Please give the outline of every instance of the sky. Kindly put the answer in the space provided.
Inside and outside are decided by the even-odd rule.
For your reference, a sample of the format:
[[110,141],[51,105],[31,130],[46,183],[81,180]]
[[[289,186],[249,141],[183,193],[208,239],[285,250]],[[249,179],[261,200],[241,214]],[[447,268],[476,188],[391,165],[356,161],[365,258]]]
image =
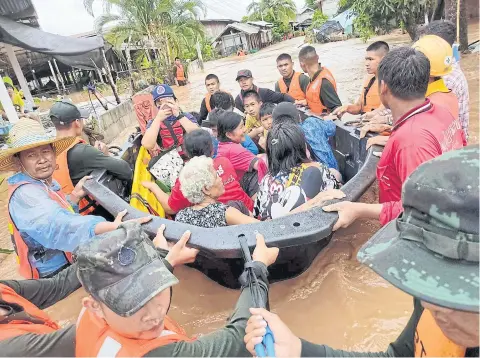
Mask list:
[[[33,0],[39,19],[40,25],[43,30],[49,32],[62,35],[73,35],[88,32],[93,30],[94,19],[85,10],[83,4],[83,0]],[[213,19],[229,18],[235,20],[240,20],[246,13],[246,8],[251,0],[203,0],[207,8],[206,18]],[[97,0],[94,4],[94,10],[96,17],[102,13],[102,7],[101,0]],[[294,0],[299,11],[304,5],[304,0]]]

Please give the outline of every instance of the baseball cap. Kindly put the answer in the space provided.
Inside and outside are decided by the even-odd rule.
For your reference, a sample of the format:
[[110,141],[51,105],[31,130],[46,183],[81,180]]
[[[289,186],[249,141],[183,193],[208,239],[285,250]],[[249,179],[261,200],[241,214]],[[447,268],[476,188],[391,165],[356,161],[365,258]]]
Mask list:
[[360,250],[357,256],[358,260],[367,265],[397,288],[423,301],[456,310],[479,312],[479,183],[479,147],[471,146],[460,150],[448,152],[419,166],[404,183],[402,194],[402,200],[404,211],[398,219],[394,220],[378,231]]
[[76,106],[69,100],[64,99],[55,103],[50,110],[49,117],[54,124],[66,125],[71,123],[78,119],[85,118],[89,118],[89,112]]
[[178,283],[177,278],[168,270],[151,241],[138,223],[134,222],[127,222],[120,225],[118,229],[95,237],[77,248],[75,253],[77,260],[77,275],[85,290],[97,300],[101,302],[118,315],[125,317],[131,316],[139,310],[150,300],[162,291]]
[[164,98],[168,98],[173,97],[175,100],[176,98],[173,90],[169,85],[163,84],[162,85],[158,85],[154,88],[152,92],[153,100],[156,101],[159,99]]
[[284,116],[288,116],[293,118],[296,122],[300,122],[300,112],[299,112],[294,104],[289,102],[282,102],[277,105],[273,111],[272,116],[272,120],[275,122],[279,117]]
[[253,76],[251,71],[247,69],[244,69],[237,72],[236,81],[238,81],[241,77],[252,78]]

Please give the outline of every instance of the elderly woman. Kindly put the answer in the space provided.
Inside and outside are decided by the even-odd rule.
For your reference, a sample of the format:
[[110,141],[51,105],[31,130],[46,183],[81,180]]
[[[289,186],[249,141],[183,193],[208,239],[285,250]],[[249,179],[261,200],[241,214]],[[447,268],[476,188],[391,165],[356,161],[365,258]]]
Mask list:
[[[243,213],[239,210],[231,206],[218,202],[218,198],[224,194],[225,190],[223,182],[214,167],[212,159],[205,156],[193,157],[185,166],[180,173],[179,179],[181,187],[181,191],[185,198],[193,205],[178,212],[175,219],[177,221],[207,228],[211,228],[232,225],[236,225],[257,222],[257,220]],[[244,212],[248,213],[248,209]]]
[[[74,137],[56,138],[49,137],[39,122],[26,118],[21,120],[12,127],[9,134],[9,149],[0,151],[0,171],[8,172],[18,171],[8,178],[8,224],[20,267],[20,274],[27,278],[45,278],[53,276],[70,264],[72,258],[70,254],[78,245],[94,236],[116,229],[120,224],[125,212],[120,213],[114,222],[107,222],[101,217],[90,215],[85,217],[78,214],[78,202],[86,194],[82,187],[88,176],[81,179],[69,196],[64,195],[59,184],[52,178],[56,165],[56,157],[69,148],[74,142]],[[138,222],[146,222],[149,218],[143,218]]]

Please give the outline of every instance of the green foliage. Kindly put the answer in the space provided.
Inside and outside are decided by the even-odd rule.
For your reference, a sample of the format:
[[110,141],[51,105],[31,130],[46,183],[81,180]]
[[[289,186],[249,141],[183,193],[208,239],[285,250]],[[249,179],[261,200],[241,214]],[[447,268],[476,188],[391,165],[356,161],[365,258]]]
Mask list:
[[318,28],[322,26],[328,19],[328,16],[324,14],[319,10],[315,10],[312,19],[312,23],[311,27],[314,28]]
[[282,32],[282,35],[290,30],[289,21],[296,19],[296,6],[293,0],[256,0],[248,5],[247,10],[248,16],[242,18],[242,21],[258,21],[263,20],[272,23],[274,26],[274,30],[278,33]]
[[[433,0],[353,0],[352,5],[353,9],[357,12],[359,16],[355,22],[355,30],[360,33],[362,39],[367,39],[379,30],[387,32],[403,24],[413,40],[417,24],[421,23],[426,9],[430,8]],[[341,0],[341,3],[349,4],[349,0]]]
[[339,0],[338,5],[338,9],[337,13],[341,13],[351,8],[352,7],[355,0]]

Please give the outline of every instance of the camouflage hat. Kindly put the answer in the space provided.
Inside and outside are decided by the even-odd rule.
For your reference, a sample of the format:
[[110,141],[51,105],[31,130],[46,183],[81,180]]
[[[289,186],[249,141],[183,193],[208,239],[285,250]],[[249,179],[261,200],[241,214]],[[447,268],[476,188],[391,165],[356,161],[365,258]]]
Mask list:
[[479,149],[475,145],[460,150],[448,152],[419,166],[404,183],[402,197],[404,212],[398,219],[391,222],[379,231],[360,249],[357,258],[396,287],[423,301],[452,309],[475,312],[479,310]]
[[77,260],[77,275],[85,290],[97,300],[103,303],[114,312],[119,315],[125,317],[131,316],[139,310],[150,300],[160,292],[178,283],[177,278],[167,269],[152,242],[141,228],[140,224],[133,222],[128,222],[121,225],[117,230],[97,236],[78,248],[75,253]]

